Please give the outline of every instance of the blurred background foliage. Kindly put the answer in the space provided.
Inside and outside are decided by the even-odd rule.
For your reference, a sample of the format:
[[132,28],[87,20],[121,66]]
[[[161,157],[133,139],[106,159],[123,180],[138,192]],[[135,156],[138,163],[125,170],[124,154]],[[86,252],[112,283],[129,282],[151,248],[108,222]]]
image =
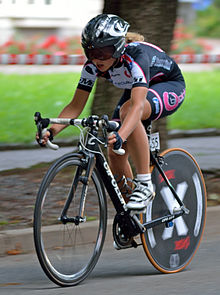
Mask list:
[[[65,104],[69,102],[77,85],[79,77],[79,73],[59,73],[61,74],[27,75],[8,75],[0,74],[0,123],[1,127],[0,142],[30,142],[34,139],[35,127],[33,123],[33,110],[45,111],[43,115],[50,116],[56,116]],[[189,73],[183,73],[187,83],[187,98],[181,109],[168,119],[168,129],[189,129],[212,128],[220,128],[220,118],[218,97],[220,96],[218,84],[220,74],[220,70],[211,72]],[[187,26],[181,18],[177,18],[175,26],[171,48],[171,54],[188,54],[207,53],[212,49],[206,40],[210,38],[220,39],[220,0],[205,0],[200,2],[200,7],[195,2],[196,17],[193,23]],[[57,55],[70,54],[83,54],[80,42],[80,36],[76,37],[60,38],[55,35],[44,36],[40,34],[27,38],[17,33],[9,40],[3,44],[0,44],[0,54],[6,53],[15,54],[53,54]],[[94,89],[85,111],[81,116],[86,116],[91,112],[91,108],[95,91]],[[63,132],[61,136],[68,137],[72,135],[72,130],[68,129]]]
[[[206,9],[205,7],[198,8],[194,5],[197,10],[197,16],[195,21],[195,25],[191,28],[195,33],[198,36],[213,38],[220,38],[220,0],[215,0],[211,1],[208,2],[211,2],[211,5],[207,5]],[[204,3],[208,1],[203,1]]]
[[[220,38],[220,0],[208,0],[204,1],[200,1],[200,6],[196,2],[193,7],[196,11],[196,16],[193,24],[185,25],[183,19],[179,18],[177,19],[173,35],[173,38],[171,50],[171,54],[200,54],[208,51],[211,49],[205,40],[205,38]],[[44,36],[39,34],[27,39],[17,32],[12,38],[3,44],[0,45],[0,54],[8,53],[11,54],[53,54],[57,55],[72,54],[83,54],[80,42],[80,36],[63,38],[61,39],[54,35]]]
[[69,37],[61,39],[54,35],[50,35],[46,37],[39,34],[35,35],[28,39],[24,38],[21,34],[15,34],[12,38],[0,46],[0,54],[8,53],[11,54],[53,54],[57,55],[72,54],[83,54],[80,41],[80,36],[76,37]]

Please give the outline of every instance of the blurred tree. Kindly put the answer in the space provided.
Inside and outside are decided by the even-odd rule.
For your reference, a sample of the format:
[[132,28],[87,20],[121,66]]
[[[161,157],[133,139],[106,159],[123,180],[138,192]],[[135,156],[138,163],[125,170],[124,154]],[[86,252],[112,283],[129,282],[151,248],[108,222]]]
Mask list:
[[[104,4],[103,13],[110,13],[115,14],[127,20],[130,24],[130,31],[137,32],[144,35],[146,41],[156,44],[169,54],[176,17],[178,0],[171,0],[167,1],[161,0],[143,0],[137,2],[133,0],[105,0]],[[108,114],[110,118],[113,111],[122,93],[122,90],[118,89],[103,79],[99,79],[92,108],[92,113],[97,115]],[[166,119],[162,119],[154,123],[154,130],[159,130],[161,138],[161,146],[163,150],[167,147],[167,136]]]

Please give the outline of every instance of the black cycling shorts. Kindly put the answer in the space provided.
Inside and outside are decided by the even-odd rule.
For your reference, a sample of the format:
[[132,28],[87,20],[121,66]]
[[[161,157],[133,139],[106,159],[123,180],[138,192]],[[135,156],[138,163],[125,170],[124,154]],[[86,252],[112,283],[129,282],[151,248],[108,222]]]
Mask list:
[[[172,114],[177,110],[182,103],[184,99],[185,95],[185,84],[182,80],[180,81],[166,81],[151,85],[148,90],[147,99],[151,106],[152,112],[150,116],[147,121],[148,122],[162,118]],[[130,99],[131,90],[126,89],[123,94],[116,107],[113,114],[112,119],[120,122],[120,109],[123,104]]]

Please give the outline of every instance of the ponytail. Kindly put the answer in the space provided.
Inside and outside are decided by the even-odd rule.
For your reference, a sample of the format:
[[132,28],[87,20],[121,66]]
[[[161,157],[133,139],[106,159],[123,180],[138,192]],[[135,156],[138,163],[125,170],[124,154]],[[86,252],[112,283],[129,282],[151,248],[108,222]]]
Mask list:
[[126,35],[125,39],[126,43],[127,44],[132,42],[143,41],[144,41],[144,36],[138,33],[132,32],[128,32]]

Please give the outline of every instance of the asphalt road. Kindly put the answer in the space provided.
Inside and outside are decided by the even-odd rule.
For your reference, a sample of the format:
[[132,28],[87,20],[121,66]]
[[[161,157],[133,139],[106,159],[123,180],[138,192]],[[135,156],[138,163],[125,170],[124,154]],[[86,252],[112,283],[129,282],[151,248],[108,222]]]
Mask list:
[[[168,141],[168,147],[176,147],[185,149],[193,155],[196,159],[202,170],[220,170],[220,136],[206,136],[202,137],[189,137],[173,139]],[[73,147],[60,148],[60,149],[56,151],[48,149],[36,148],[37,149],[0,151],[0,171],[17,168],[27,168],[32,166],[41,162],[50,162],[54,160],[64,154],[69,152],[73,150]]]
[[208,210],[206,230],[200,247],[190,265],[182,272],[170,275],[165,275],[160,273],[150,264],[145,255],[142,248],[121,250],[117,252],[112,246],[112,242],[108,240],[105,245],[104,250],[98,263],[89,278],[88,278],[78,286],[66,288],[61,288],[50,282],[41,269],[38,262],[35,254],[0,257],[0,295],[41,294],[47,295],[70,294],[87,294],[91,295],[103,294],[114,295],[119,293],[121,295],[140,294],[151,295],[175,294],[182,295],[215,295],[220,294],[220,246],[220,229],[218,221],[217,223],[220,207],[213,207]]

